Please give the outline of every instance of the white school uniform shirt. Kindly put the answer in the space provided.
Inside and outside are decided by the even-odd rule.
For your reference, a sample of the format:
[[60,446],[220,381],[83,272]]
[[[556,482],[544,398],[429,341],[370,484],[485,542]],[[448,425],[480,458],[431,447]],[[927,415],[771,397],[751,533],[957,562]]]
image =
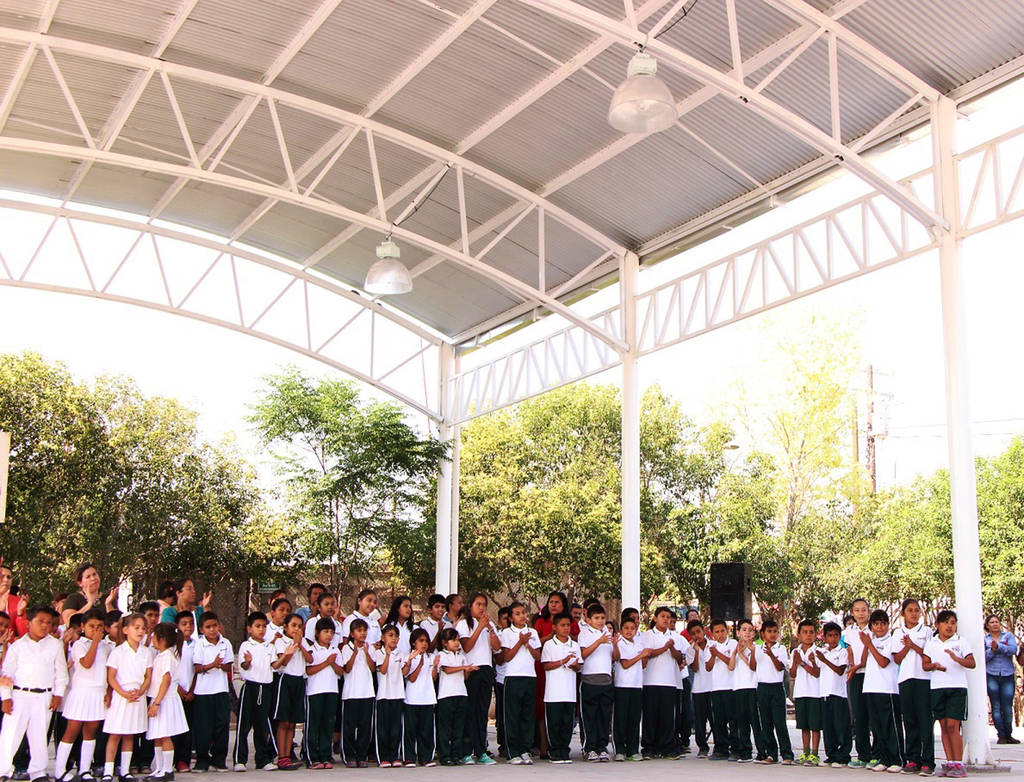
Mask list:
[[152,699],[158,696],[162,678],[166,674],[170,674],[170,682],[167,693],[174,692],[177,685],[177,676],[181,661],[172,649],[168,648],[161,652],[158,652],[152,663],[152,675],[150,685],[146,694],[148,698]]
[[340,665],[345,666],[349,660],[355,657],[351,670],[344,674],[342,693],[342,700],[369,698],[374,698],[373,673],[370,669],[363,647],[356,649],[351,641],[341,647],[338,661]]
[[[494,663],[495,677],[495,682],[498,684],[504,684],[507,669],[507,665],[503,660],[502,650],[499,646],[498,654],[500,655],[498,659],[502,661]],[[494,660],[494,653],[492,649],[492,660]],[[498,634],[500,644],[500,630]]]
[[80,660],[86,657],[93,643],[90,639],[82,637],[71,646],[70,655],[72,666],[70,677],[70,685],[75,688],[96,687],[106,687],[107,683],[106,661],[109,656],[110,649],[100,641],[93,663],[89,668],[82,667]]
[[411,642],[410,644],[411,631],[405,622],[400,622],[397,626],[399,638],[398,637],[397,650],[403,655],[407,655],[411,650]]
[[[339,680],[338,675],[330,664],[314,674],[307,674],[306,691],[306,697],[319,694],[337,694],[339,690]],[[308,665],[317,665],[335,656],[340,657],[337,646],[332,645],[327,648],[316,642],[311,649],[312,660]],[[335,663],[340,662],[336,658]]]
[[757,645],[755,649],[757,664],[756,674],[758,683],[771,684],[783,683],[785,673],[790,661],[787,649],[781,643],[777,642],[770,646],[773,655],[783,665],[783,670],[778,670],[765,650],[766,644]]
[[[908,635],[914,644],[923,649],[925,645],[934,635],[932,629],[927,627],[922,619],[916,626],[911,628],[899,627],[892,631],[891,649],[894,654],[904,649],[903,638]],[[930,672],[923,670],[923,661],[921,655],[912,650],[908,650],[899,666],[898,684],[911,679],[930,680]]]
[[[215,643],[211,643],[205,636],[201,635],[195,642],[192,655],[193,666],[211,664],[219,655],[222,663],[233,663],[235,658],[230,643],[222,634]],[[206,695],[228,692],[228,680],[227,673],[222,669],[218,667],[195,674],[196,678],[193,692],[197,695]]]
[[[756,646],[742,653],[736,660],[732,678],[733,691],[749,689],[756,689],[758,682],[758,675],[756,670],[751,670],[747,662],[747,659],[753,658],[756,666]],[[722,661],[720,659],[715,667]]]
[[889,664],[883,668],[876,660],[874,656],[869,652],[865,673],[863,692],[867,693],[898,694],[898,667],[892,657],[891,637],[888,633],[881,638],[875,637],[871,638],[875,648],[881,655],[889,660]]
[[[377,680],[377,700],[404,700],[404,680],[401,670],[404,655],[397,648],[389,652],[383,648],[372,651],[372,656],[378,667],[376,674]],[[390,657],[387,673],[381,673],[380,667],[386,657]]]
[[419,627],[423,629],[427,632],[430,642],[432,643],[437,634],[442,627],[440,622],[436,621],[429,617],[427,617],[419,623]]
[[[493,667],[493,650],[490,643],[490,639],[493,634],[490,625],[481,630],[472,649],[465,652],[467,664],[480,666]],[[460,639],[470,638],[476,629],[477,620],[474,620],[474,626],[470,630],[467,619],[463,619],[455,626]]]
[[499,632],[499,638],[504,649],[510,649],[516,645],[522,632],[529,632],[530,637],[525,645],[520,647],[513,658],[506,662],[506,679],[510,677],[536,677],[535,662],[533,657],[526,647],[527,646],[533,649],[541,649],[541,643],[537,631],[531,627],[518,628],[511,626]]
[[[821,697],[820,679],[813,676],[802,667],[798,667],[793,681],[792,698],[809,697]],[[791,660],[800,659],[809,665],[818,664],[816,656],[819,647],[813,645],[805,651],[799,646],[793,649],[791,653]]]
[[193,654],[195,643],[194,638],[185,640],[182,645],[177,681],[178,686],[186,692],[191,688],[195,675],[194,671]]
[[[301,648],[309,649],[309,645],[304,640],[300,642],[301,649],[295,651],[286,664],[278,668],[279,673],[295,676],[305,677],[305,671],[306,663]],[[276,639],[273,645],[274,647],[275,659],[279,658],[291,645],[294,640],[288,637]]]
[[696,644],[692,644],[686,655],[686,661],[688,666],[692,665],[696,659],[698,662],[696,671],[690,669],[690,675],[692,679],[692,685],[691,692],[694,694],[701,694],[711,692],[711,674],[707,672],[706,665],[708,658],[708,652],[706,648],[702,649]]
[[[48,635],[36,642],[27,634],[9,644],[3,662],[3,674],[14,680],[14,686],[21,688],[30,688],[51,689],[53,695],[63,697],[67,688],[69,678],[63,644],[59,640]],[[11,690],[7,687],[0,689],[3,699],[11,699]]]
[[[582,675],[603,674],[612,675],[612,643],[603,643],[598,646],[583,660]],[[582,657],[582,649],[591,646],[594,642],[603,637],[611,638],[611,632],[605,627],[598,629],[586,623],[580,625],[578,637],[578,643]]]
[[[273,643],[266,641],[258,642],[250,638],[241,643],[238,650],[239,665],[241,676],[244,681],[256,684],[270,684],[273,680],[273,670],[271,666],[277,657]],[[246,651],[251,655],[251,663],[249,669],[242,668],[240,664],[244,661]]]
[[141,687],[145,677],[146,671],[152,667],[152,659],[149,648],[140,644],[134,651],[126,641],[116,647],[108,657],[106,665],[116,671],[116,680],[124,690],[129,690]]
[[[716,657],[710,674],[710,691],[731,691],[733,687],[733,672],[728,670],[728,664],[720,658]],[[736,639],[726,637],[725,641],[720,643],[712,639],[707,642],[706,652],[708,661],[710,661],[712,649],[719,649],[722,653],[731,658],[736,648]]]
[[435,654],[427,652],[416,656],[414,660],[412,653],[403,657],[402,665],[411,660],[410,673],[414,673],[420,664],[420,657],[424,658],[415,682],[406,676],[404,702],[409,705],[436,705],[436,693],[432,676],[432,671]]
[[[675,660],[671,654],[671,650],[667,650],[656,657],[649,657],[643,672],[643,686],[665,686],[675,688],[681,673]],[[661,632],[653,628],[640,635],[642,648],[657,650],[663,648],[670,639],[674,642],[674,647],[677,651],[686,652],[679,642],[680,637],[671,630]]]
[[456,627],[458,620],[452,621],[447,612],[442,616],[441,623],[441,629],[453,628]]
[[284,637],[284,627],[275,624],[269,620],[268,621],[264,638],[269,642],[272,643],[276,640],[278,635]]
[[461,651],[454,652],[445,650],[439,653],[440,665],[439,669],[437,698],[439,700],[450,697],[467,696],[467,691],[465,685],[465,675],[463,671],[450,674],[443,669],[447,666],[463,666],[468,664],[465,654]]
[[540,659],[542,663],[559,661],[571,655],[572,659],[561,666],[545,672],[545,680],[544,703],[575,702],[577,697],[576,686],[576,672],[567,666],[582,661],[581,651],[578,643],[569,638],[563,643],[554,636],[543,645]]
[[619,636],[617,643],[620,659],[614,663],[614,686],[631,689],[640,689],[643,685],[643,662],[639,661],[627,669],[622,667],[621,659],[631,659],[641,653],[644,648],[642,640],[638,635],[631,640]]
[[[304,636],[311,645],[316,643],[315,634],[315,627],[318,621],[323,618],[318,615],[313,615],[307,621],[304,628]],[[338,648],[341,642],[343,626],[336,618],[330,617],[334,625],[335,631],[331,645]]]
[[926,643],[925,652],[932,662],[942,664],[948,670],[944,671],[932,670],[931,675],[931,689],[954,688],[967,688],[967,669],[955,661],[946,653],[946,649],[952,650],[959,657],[965,657],[974,652],[963,638],[955,634],[945,641],[940,640],[938,636],[934,636]]
[[347,616],[342,624],[341,634],[343,638],[349,638],[351,633],[350,629],[353,622],[357,619],[361,619],[366,622],[368,630],[367,629],[366,643],[372,646],[380,642],[381,640],[382,629],[377,619],[365,616],[356,610]]
[[[818,658],[818,665],[820,669],[819,686],[820,697],[825,698],[833,695],[847,699],[847,686],[845,669],[842,674],[837,674],[827,665]],[[823,647],[819,649],[829,661],[836,665],[848,665],[848,656],[845,649],[837,645],[835,649],[829,650]]]
[[[853,652],[853,663],[859,665],[863,654],[864,646],[860,636],[861,632],[871,633],[870,627],[866,626],[862,628],[857,626],[856,623],[842,631],[841,640]],[[865,668],[860,668],[855,675],[860,675],[865,673]]]

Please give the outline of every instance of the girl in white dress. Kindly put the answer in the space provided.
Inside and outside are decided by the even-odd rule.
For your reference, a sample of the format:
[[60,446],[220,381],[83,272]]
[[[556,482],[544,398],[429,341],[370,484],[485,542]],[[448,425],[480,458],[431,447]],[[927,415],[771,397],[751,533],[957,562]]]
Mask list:
[[107,682],[106,664],[110,647],[102,642],[105,636],[104,613],[97,609],[91,609],[84,615],[82,623],[82,635],[70,648],[71,669],[69,690],[63,705],[63,715],[66,721],[65,731],[57,748],[54,774],[59,782],[69,782],[75,778],[75,769],[68,769],[68,762],[75,742],[81,734],[82,740],[79,758],[80,779],[84,782],[94,782],[90,771],[95,747],[98,728],[106,713],[105,697]]
[[145,695],[150,683],[152,668],[150,649],[142,643],[146,633],[146,622],[143,614],[131,613],[122,620],[124,641],[112,650],[107,661],[107,682],[112,690],[111,700],[103,727],[108,736],[102,782],[113,782],[115,756],[120,750],[120,782],[136,782],[129,771],[134,736],[145,732],[147,727],[147,715]]
[[162,623],[153,628],[152,647],[158,653],[153,663],[151,681],[147,695],[150,699],[148,713],[149,721],[146,737],[154,742],[155,749],[153,774],[148,779],[174,780],[174,751],[172,737],[185,732],[189,729],[177,686],[178,670],[180,663],[180,651],[184,638],[175,624]]

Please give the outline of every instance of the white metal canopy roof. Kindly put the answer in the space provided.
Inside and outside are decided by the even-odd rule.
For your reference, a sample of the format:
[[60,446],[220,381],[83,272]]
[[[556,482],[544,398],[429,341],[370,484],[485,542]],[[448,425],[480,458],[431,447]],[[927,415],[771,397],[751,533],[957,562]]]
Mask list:
[[[392,230],[415,277],[414,291],[389,303],[457,343],[537,307],[556,312],[621,349],[620,335],[584,320],[560,302],[598,277],[614,272],[625,249],[651,255],[830,166],[845,164],[927,225],[942,220],[907,188],[879,173],[858,154],[926,110],[939,97],[1016,74],[1024,47],[1024,1],[838,0],[372,0],[4,0],[0,16],[0,188],[27,190],[69,202],[111,207],[229,237],[232,243],[269,251],[349,286],[360,287],[379,240]],[[622,136],[606,122],[608,102],[639,42],[655,55],[681,111],[675,128],[649,136]]]

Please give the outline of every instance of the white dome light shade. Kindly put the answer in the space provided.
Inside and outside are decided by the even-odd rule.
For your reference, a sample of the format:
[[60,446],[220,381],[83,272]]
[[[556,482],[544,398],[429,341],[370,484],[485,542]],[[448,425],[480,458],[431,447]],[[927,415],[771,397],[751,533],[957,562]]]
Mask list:
[[653,56],[638,51],[631,59],[628,67],[626,80],[619,85],[612,98],[608,115],[609,125],[624,133],[652,133],[668,129],[678,120],[678,114],[674,100],[668,86],[656,75],[657,63]]
[[413,287],[412,278],[407,268],[399,261],[400,253],[398,245],[389,238],[376,247],[376,254],[379,260],[370,267],[365,278],[364,289],[368,292],[375,295],[398,295],[410,292]]

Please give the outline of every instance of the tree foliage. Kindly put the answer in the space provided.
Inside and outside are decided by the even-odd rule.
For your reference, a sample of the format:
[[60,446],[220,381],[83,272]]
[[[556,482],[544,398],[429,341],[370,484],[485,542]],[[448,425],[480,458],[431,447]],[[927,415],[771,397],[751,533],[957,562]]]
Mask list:
[[272,523],[260,498],[254,472],[229,443],[214,446],[200,440],[196,426],[196,414],[170,399],[144,396],[130,379],[104,376],[91,385],[75,381],[63,365],[46,362],[37,354],[0,355],[0,428],[12,434],[7,514],[2,554],[30,595],[69,589],[75,567],[85,559],[97,563],[108,585],[121,578],[154,579],[159,574],[198,573],[209,579],[232,577],[257,578],[283,569],[287,552],[266,543]]
[[332,584],[363,580],[389,562],[389,543],[400,550],[402,538],[422,536],[423,513],[439,462],[446,454],[446,445],[428,436],[421,436],[406,420],[406,412],[396,404],[363,401],[355,385],[348,381],[307,377],[293,366],[266,379],[266,387],[249,418],[261,440],[277,457],[279,474],[285,488],[288,515],[298,530],[292,554],[297,560],[311,567],[326,566]]

